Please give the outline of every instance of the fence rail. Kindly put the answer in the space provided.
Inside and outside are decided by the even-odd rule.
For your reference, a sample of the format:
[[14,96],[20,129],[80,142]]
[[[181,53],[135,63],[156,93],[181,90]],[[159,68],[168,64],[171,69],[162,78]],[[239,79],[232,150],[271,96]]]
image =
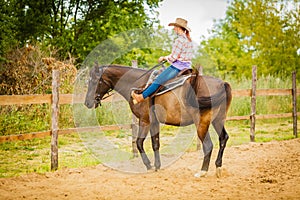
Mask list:
[[[7,105],[14,105],[35,104],[42,104],[44,103],[51,104],[52,99],[52,95],[50,94],[41,95],[43,94],[39,95],[1,95],[0,98],[0,106]],[[256,96],[285,96],[292,95],[292,89],[260,89],[256,90]],[[59,103],[60,105],[65,104],[82,103],[84,102],[85,94],[73,96],[73,94],[60,94],[59,97]],[[251,89],[239,89],[237,90],[232,90],[232,93],[233,97],[251,97],[252,94]],[[102,100],[102,102],[110,102],[112,99],[112,97],[105,98],[107,99]],[[300,89],[297,89],[297,96],[299,96],[300,94]]]
[[[42,104],[44,103],[51,104],[52,94],[47,94],[45,95],[4,95],[0,96],[0,105],[12,105],[35,104]],[[45,131],[29,133],[16,135],[0,136],[0,142],[5,142],[10,141],[30,139],[37,138],[41,138],[52,135],[50,129],[49,131]],[[259,89],[255,92],[257,96],[277,96],[292,95],[292,89]],[[74,96],[74,98],[72,94],[59,94],[59,105],[66,104],[79,103],[83,103],[85,96],[81,95]],[[281,114],[256,115],[256,119],[261,119],[284,118],[291,117],[294,115],[291,113],[285,113]],[[58,134],[66,134],[73,133],[79,131],[88,131],[94,130],[89,127],[85,128],[74,128],[62,129],[58,130]],[[233,97],[251,97],[251,89],[244,89],[242,90],[232,90]],[[117,125],[101,126],[101,130],[108,130],[131,129],[131,124],[123,125]],[[247,115],[248,116],[233,116],[227,117],[227,121],[245,120],[249,120],[251,116]],[[103,102],[111,102],[113,97],[108,97],[107,99],[103,100]],[[297,96],[300,96],[300,89],[297,89]],[[296,113],[299,117],[300,112]],[[99,130],[99,127],[96,128]]]
[[[0,105],[15,105],[34,104],[41,104],[45,103],[47,104],[51,104],[52,100],[52,95],[50,94],[41,95],[43,94],[39,95],[1,95],[0,98]],[[80,95],[74,96],[74,100],[73,98],[73,94],[60,94],[59,97],[59,104],[66,104],[79,103],[83,103],[84,101],[84,95]]]
[[[256,96],[277,96],[292,95],[293,90],[291,89],[259,89],[257,90],[256,91]],[[232,92],[233,96],[240,97],[251,97],[252,95],[252,90],[250,89],[242,89],[240,90],[233,90]],[[299,95],[300,93],[300,89],[297,89],[297,95]]]

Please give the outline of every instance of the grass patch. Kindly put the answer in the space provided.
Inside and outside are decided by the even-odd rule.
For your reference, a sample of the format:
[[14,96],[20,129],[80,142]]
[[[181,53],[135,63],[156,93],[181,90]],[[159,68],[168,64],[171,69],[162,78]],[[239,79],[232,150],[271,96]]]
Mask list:
[[[50,148],[51,138],[47,136],[46,138],[21,141],[0,143],[0,177],[7,177],[18,176],[24,174],[34,172],[41,173],[50,172]],[[69,135],[65,135],[59,136],[59,169],[66,168],[73,168],[89,166],[95,165],[99,163],[85,148],[81,142],[79,137],[75,134],[71,134]]]
[[[274,140],[280,141],[282,140],[286,140],[294,138],[293,133],[293,125],[291,120],[283,119],[269,119],[267,120],[257,120],[256,129],[255,141],[258,142],[268,142]],[[299,126],[299,117],[298,119],[298,128]]]

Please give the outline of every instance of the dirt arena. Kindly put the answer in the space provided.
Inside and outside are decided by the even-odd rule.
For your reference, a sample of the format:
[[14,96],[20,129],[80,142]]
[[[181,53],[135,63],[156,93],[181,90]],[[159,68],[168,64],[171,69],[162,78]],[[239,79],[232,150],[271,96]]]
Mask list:
[[[154,172],[143,174],[131,174],[119,172],[100,165],[94,167],[78,169],[70,169],[60,170],[54,173],[38,174],[30,174],[14,178],[4,178],[0,179],[0,199],[6,200],[13,199],[105,199],[142,199],[146,200],[151,199],[258,199],[300,199],[300,138],[286,141],[263,143],[251,143],[239,146],[230,147],[225,150],[223,172],[223,177],[218,179],[215,175],[214,159],[213,160],[207,177],[203,178],[194,178],[194,174],[197,170],[200,164],[199,157],[199,152],[188,152],[172,165],[158,172]],[[213,159],[216,158],[216,149],[213,153]]]

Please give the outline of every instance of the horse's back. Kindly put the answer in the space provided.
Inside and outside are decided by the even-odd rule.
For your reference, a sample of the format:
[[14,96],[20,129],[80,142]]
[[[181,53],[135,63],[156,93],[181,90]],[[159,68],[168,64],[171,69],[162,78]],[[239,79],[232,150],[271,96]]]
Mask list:
[[220,90],[224,90],[224,86],[225,82],[222,80],[214,77],[208,76],[196,76],[197,80],[195,82],[193,87],[198,98],[199,97],[204,97],[211,96],[215,94],[220,92]]

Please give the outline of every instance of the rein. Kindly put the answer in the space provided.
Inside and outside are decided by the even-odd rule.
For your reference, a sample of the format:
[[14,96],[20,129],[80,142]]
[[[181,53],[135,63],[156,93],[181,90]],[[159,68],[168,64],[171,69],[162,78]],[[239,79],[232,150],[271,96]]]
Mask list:
[[136,82],[144,76],[150,72],[154,69],[162,65],[168,61],[165,60],[161,62],[150,69],[148,70],[138,78],[137,79],[135,82]]

